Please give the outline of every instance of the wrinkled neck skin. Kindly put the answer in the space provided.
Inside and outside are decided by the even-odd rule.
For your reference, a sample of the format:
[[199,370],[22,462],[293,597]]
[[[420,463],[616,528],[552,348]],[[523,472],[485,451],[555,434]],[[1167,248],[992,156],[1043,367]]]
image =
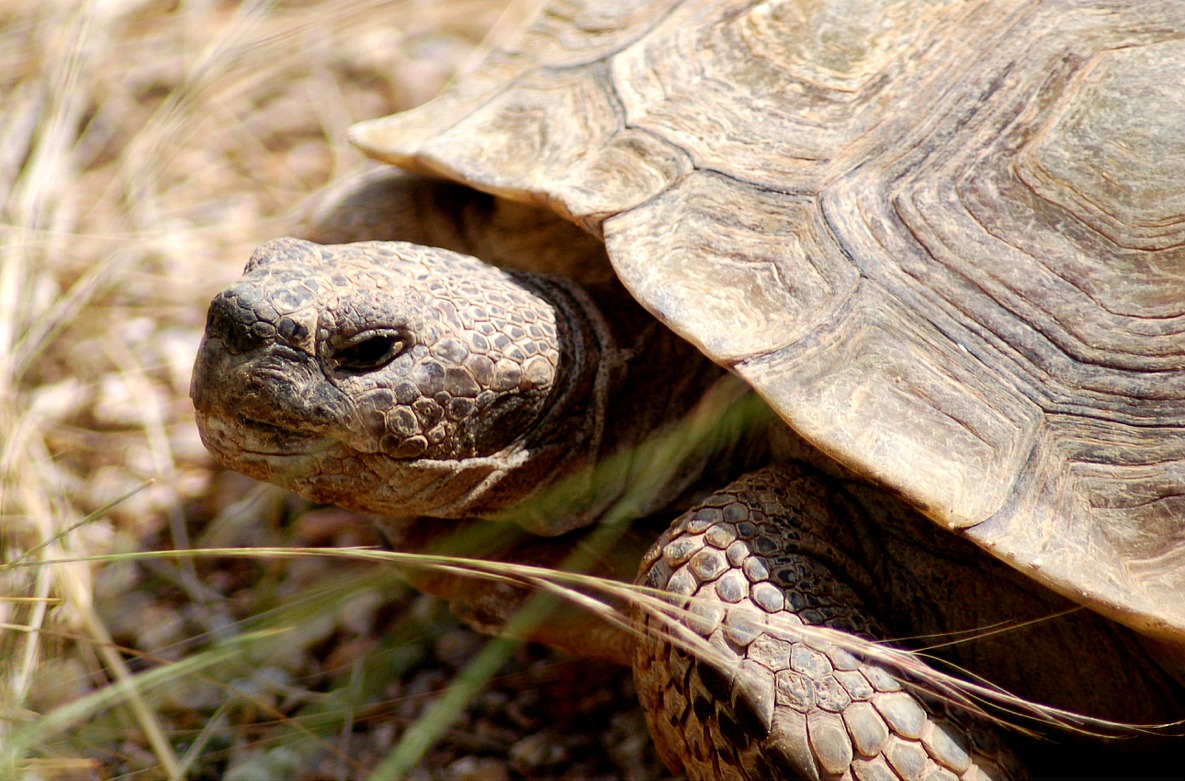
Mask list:
[[[258,249],[240,281],[214,299],[191,389],[204,442],[223,464],[257,478],[281,484],[310,499],[378,515],[511,519],[537,534],[558,534],[592,522],[626,490],[638,466],[627,456],[611,471],[593,469],[609,455],[627,452],[655,431],[682,418],[722,372],[639,309],[621,289],[586,291],[565,278],[502,271],[460,254],[394,242],[367,242],[329,247],[283,238]],[[703,464],[688,464],[652,504],[664,503],[696,479]],[[564,498],[533,510],[511,510],[544,493]]]

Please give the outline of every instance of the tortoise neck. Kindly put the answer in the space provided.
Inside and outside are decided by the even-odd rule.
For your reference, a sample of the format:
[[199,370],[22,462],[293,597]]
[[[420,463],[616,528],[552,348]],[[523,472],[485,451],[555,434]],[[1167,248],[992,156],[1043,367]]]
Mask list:
[[[656,512],[693,493],[706,474],[730,479],[764,449],[764,422],[745,430],[706,432],[706,428],[730,426],[726,413],[748,389],[733,377],[734,390],[719,391],[725,371],[642,309],[620,285],[585,289],[565,278],[531,275],[524,282],[556,309],[561,351],[556,384],[545,415],[525,440],[518,477],[507,474],[494,495],[499,509],[482,517],[512,521],[533,532],[552,536],[605,519],[607,514],[639,516]],[[628,508],[611,509],[623,499]]]
[[509,472],[485,495],[485,503],[498,509],[480,514],[489,519],[512,521],[537,534],[556,535],[590,523],[597,511],[599,490],[596,464],[604,453],[611,399],[624,378],[622,352],[599,306],[582,287],[563,277],[522,272],[510,273],[555,309],[560,356],[554,386],[546,404],[547,410],[515,448],[513,473]]

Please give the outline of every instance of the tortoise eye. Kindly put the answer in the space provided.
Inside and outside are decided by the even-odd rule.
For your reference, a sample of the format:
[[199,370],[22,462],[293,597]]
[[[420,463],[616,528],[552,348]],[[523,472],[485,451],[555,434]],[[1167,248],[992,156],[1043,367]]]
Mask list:
[[385,366],[397,357],[405,348],[405,339],[402,334],[394,332],[371,332],[360,335],[335,351],[333,361],[337,368],[349,372],[360,372],[371,371]]

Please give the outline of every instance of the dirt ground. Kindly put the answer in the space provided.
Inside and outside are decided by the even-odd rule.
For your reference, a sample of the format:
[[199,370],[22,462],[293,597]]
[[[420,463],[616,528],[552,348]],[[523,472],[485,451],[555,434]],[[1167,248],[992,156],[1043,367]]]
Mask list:
[[35,779],[365,779],[407,734],[441,731],[442,738],[408,761],[408,777],[445,779],[650,778],[662,776],[625,672],[522,646],[451,722],[426,715],[486,640],[458,627],[438,602],[412,593],[382,566],[326,557],[137,555],[143,552],[211,548],[375,545],[368,524],[335,509],[312,509],[281,491],[214,468],[197,438],[188,397],[189,374],[210,297],[236,277],[254,245],[292,230],[316,193],[372,167],[342,141],[349,123],[419,104],[473,66],[528,10],[499,0],[296,2],[0,0],[0,394],[0,777]]

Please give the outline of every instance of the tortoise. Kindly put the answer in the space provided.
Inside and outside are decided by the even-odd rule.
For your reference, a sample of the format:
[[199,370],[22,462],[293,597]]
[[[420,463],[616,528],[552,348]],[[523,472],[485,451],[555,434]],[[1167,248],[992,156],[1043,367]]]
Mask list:
[[[909,645],[1012,624],[940,652],[965,669],[1027,698],[1110,719],[1152,724],[1185,717],[1185,61],[1185,6],[1177,2],[884,0],[857,3],[798,0],[554,0],[477,72],[423,108],[355,126],[352,143],[409,174],[372,180],[336,204],[307,240],[277,239],[256,251],[242,279],[212,302],[191,389],[204,442],[224,464],[319,500],[390,518],[385,528],[402,541],[474,519],[513,520],[540,538],[505,555],[540,560],[578,542],[661,463],[663,479],[629,507],[645,544],[622,538],[605,570],[618,578],[641,559],[640,582],[692,601],[688,624],[719,656],[697,654],[639,617],[640,637],[556,619],[536,629],[541,640],[629,661],[657,746],[668,765],[693,777],[1005,778],[1036,770],[1133,773],[1185,748],[1175,737],[1077,743],[1062,734],[1036,748],[1011,732],[999,732],[926,692],[927,676],[804,630],[812,626]],[[726,419],[728,377],[740,378],[773,412],[761,426],[724,426],[716,447],[633,452],[682,420]],[[475,624],[495,631],[505,618],[504,593],[432,582]]]

